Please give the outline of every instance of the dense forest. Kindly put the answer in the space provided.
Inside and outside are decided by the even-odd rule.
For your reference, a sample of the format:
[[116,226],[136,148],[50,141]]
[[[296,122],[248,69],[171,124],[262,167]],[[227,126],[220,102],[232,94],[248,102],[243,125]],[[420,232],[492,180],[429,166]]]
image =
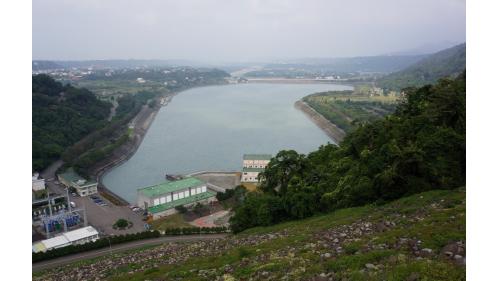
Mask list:
[[429,85],[419,88],[408,88],[394,113],[371,123],[362,124],[355,130],[348,134],[339,146],[328,144],[305,156],[292,150],[280,151],[271,161],[265,170],[260,176],[262,181],[258,192],[248,192],[244,201],[235,208],[235,214],[230,221],[233,232],[238,232],[250,227],[270,225],[281,221],[304,218],[323,212],[371,203],[381,203],[412,194],[433,189],[452,189],[465,185],[465,122],[466,78],[464,72],[455,79],[443,79],[433,86]]
[[41,170],[60,157],[63,151],[86,135],[95,130],[104,126],[112,105],[110,103],[98,100],[93,93],[85,89],[76,88],[69,85],[63,85],[44,74],[32,76],[32,170]]
[[149,107],[154,107],[154,100],[156,94],[148,91],[144,91],[133,95],[124,95],[117,100],[118,104],[114,118],[105,126],[91,133],[80,140],[70,147],[62,154],[62,158],[68,166],[72,166],[81,175],[87,177],[91,177],[91,169],[99,162],[111,156],[114,150],[128,142],[132,136],[131,131],[127,125],[141,110],[141,108],[149,102]]
[[378,86],[385,89],[392,90],[400,90],[406,87],[412,86],[419,87],[427,84],[431,84],[437,82],[437,80],[443,77],[455,77],[461,73],[466,67],[466,45],[465,43],[446,49],[429,56],[414,64],[400,71],[393,73],[382,78],[377,82]]

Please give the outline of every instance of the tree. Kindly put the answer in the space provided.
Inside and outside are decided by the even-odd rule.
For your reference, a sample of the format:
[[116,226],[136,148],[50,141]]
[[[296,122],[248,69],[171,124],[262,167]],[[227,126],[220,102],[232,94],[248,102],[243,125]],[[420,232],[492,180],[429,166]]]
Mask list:
[[270,162],[261,175],[262,184],[259,188],[259,192],[246,195],[242,203],[236,206],[234,215],[230,220],[232,231],[238,232],[250,227],[273,224],[285,220],[309,217],[319,212],[330,211],[342,208],[382,202],[433,189],[449,189],[465,185],[465,94],[465,72],[455,80],[445,79],[441,80],[435,85],[418,88],[406,88],[404,99],[393,114],[370,123],[362,124],[347,135],[339,146],[325,145],[306,156],[290,150],[280,151]]
[[128,226],[129,222],[125,219],[121,218],[122,219],[118,219],[115,223],[115,226],[118,228],[126,228]]
[[262,191],[270,194],[274,194],[278,193],[283,194],[287,193],[288,183],[294,175],[300,175],[303,171],[305,167],[304,155],[300,154],[292,150],[284,150],[279,152],[276,156],[272,158],[264,171],[259,174],[259,178],[262,182],[259,188]]

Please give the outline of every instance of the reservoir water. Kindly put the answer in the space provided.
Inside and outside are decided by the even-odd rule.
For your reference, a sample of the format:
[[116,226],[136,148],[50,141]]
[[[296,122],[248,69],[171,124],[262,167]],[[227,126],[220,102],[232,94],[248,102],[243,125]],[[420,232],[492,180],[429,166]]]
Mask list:
[[203,170],[212,171],[237,171],[241,169],[243,154],[264,153],[274,154],[283,149],[293,149],[301,153],[307,153],[316,149],[321,145],[333,141],[300,111],[294,107],[294,103],[301,98],[312,93],[333,90],[346,90],[352,87],[332,84],[237,84],[196,88],[178,93],[166,107],[161,108],[137,151],[128,161],[116,167],[104,176],[103,183],[111,190],[129,202],[136,203],[136,189],[165,181],[165,173],[174,174],[185,174]]

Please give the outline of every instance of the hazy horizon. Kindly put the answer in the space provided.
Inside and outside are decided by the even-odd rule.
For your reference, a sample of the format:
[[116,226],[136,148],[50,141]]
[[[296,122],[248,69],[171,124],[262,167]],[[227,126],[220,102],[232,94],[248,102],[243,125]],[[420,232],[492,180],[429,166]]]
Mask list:
[[357,0],[348,2],[319,0],[313,1],[261,1],[255,0],[228,2],[211,0],[173,1],[119,1],[115,0],[105,1],[92,0],[78,2],[67,0],[54,0],[40,1],[34,0],[32,8],[32,60],[92,60],[133,59],[184,60],[206,62],[240,62],[263,61],[298,58],[323,58],[369,56],[388,54],[423,53],[427,50],[434,51],[465,42],[465,1],[460,0],[420,1],[398,1],[394,0],[368,1]]

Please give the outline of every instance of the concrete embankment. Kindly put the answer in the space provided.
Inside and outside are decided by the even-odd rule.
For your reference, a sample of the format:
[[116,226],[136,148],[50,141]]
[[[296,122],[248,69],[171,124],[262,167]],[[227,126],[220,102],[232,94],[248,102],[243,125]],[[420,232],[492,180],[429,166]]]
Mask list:
[[295,107],[300,110],[305,114],[321,129],[337,144],[341,142],[345,136],[345,132],[316,111],[303,101],[300,100],[295,103]]
[[171,99],[176,94],[170,94],[167,98],[166,103],[164,99],[160,106],[156,106],[155,108],[150,108],[149,106],[145,105],[133,120],[129,124],[129,128],[132,129],[131,140],[113,151],[111,156],[97,164],[93,170],[93,174],[96,176],[99,186],[100,191],[107,194],[116,199],[113,203],[121,205],[126,205],[130,203],[115,193],[111,191],[103,184],[102,179],[105,175],[108,172],[115,167],[123,163],[132,157],[139,147],[144,137],[162,106],[166,106]]

